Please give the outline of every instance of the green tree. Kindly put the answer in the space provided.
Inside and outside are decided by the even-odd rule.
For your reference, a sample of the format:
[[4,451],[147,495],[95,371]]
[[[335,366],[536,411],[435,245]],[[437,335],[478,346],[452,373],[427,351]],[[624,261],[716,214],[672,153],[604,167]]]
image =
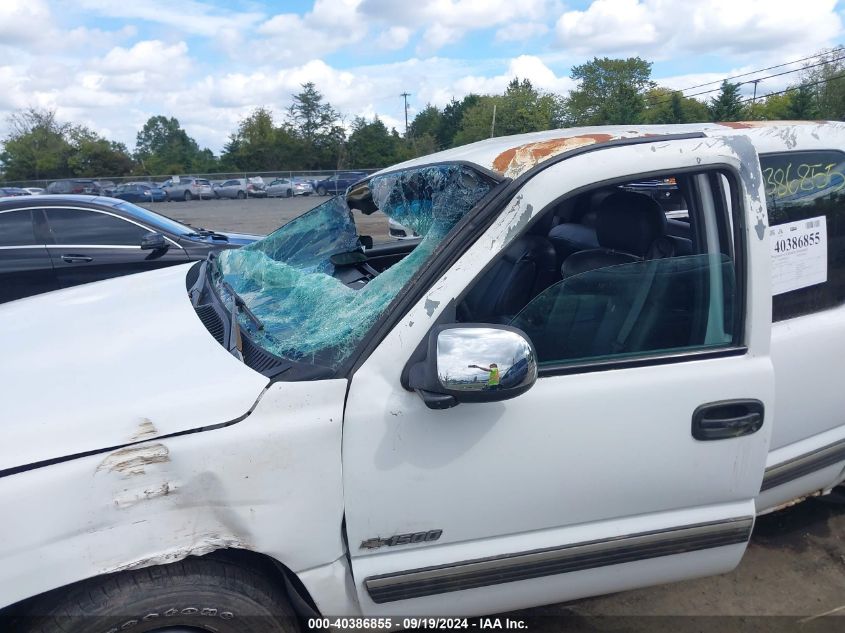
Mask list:
[[[465,109],[459,129],[453,139],[453,144],[459,145],[477,141],[492,136],[502,136],[551,129],[558,126],[562,105],[560,99],[554,95],[543,93],[534,88],[529,80],[512,79],[503,95],[476,97],[473,104]],[[495,107],[495,126],[494,123],[494,105]]]
[[265,108],[259,107],[239,123],[237,131],[231,135],[230,140],[224,148],[220,164],[232,169],[247,171],[272,171],[280,168],[280,154],[278,144],[280,137],[279,130],[275,125],[272,113]]
[[352,125],[352,130],[347,145],[349,165],[353,168],[374,168],[387,166],[394,163],[399,159],[398,152],[401,142],[400,138],[390,132],[381,120],[375,117],[372,122],[367,122],[363,117],[356,117]]
[[791,97],[784,117],[793,120],[813,120],[819,118],[819,110],[815,88],[802,83],[795,92],[787,93]]
[[515,134],[552,129],[560,117],[561,102],[553,95],[542,93],[535,89],[528,79],[519,80],[515,78],[508,85],[500,100],[494,133],[497,136]]
[[728,122],[741,120],[747,116],[746,108],[739,91],[739,84],[730,83],[726,79],[721,85],[719,94],[711,100],[708,106],[711,120]]
[[134,162],[124,144],[110,141],[83,126],[70,128],[69,139],[71,150],[68,160],[68,167],[73,175],[83,177],[106,176],[123,176],[131,173],[134,167]]
[[802,84],[810,85],[815,84],[817,111],[818,118],[826,120],[845,120],[845,58],[845,46],[838,47],[825,51],[815,63],[824,62],[821,66],[806,69],[802,75]]
[[341,160],[342,149],[345,141],[345,131],[339,114],[329,103],[325,102],[322,95],[316,88],[314,83],[309,82],[302,85],[302,91],[293,96],[293,101],[287,112],[287,131],[301,141],[301,167],[308,169],[324,169],[338,167]]
[[491,137],[493,129],[494,104],[497,115],[502,96],[492,96],[486,95],[477,97],[473,105],[465,109],[459,127],[452,140],[454,146],[462,145]]
[[569,125],[625,124],[639,122],[645,109],[645,93],[655,86],[651,80],[651,63],[637,57],[623,59],[595,58],[590,62],[573,67],[571,77],[579,82],[578,87],[572,91],[564,103],[564,121]]
[[437,146],[441,148],[446,148],[456,146],[455,138],[460,128],[465,112],[480,101],[480,96],[475,94],[469,94],[460,101],[453,99],[444,108],[441,118],[440,126],[436,136]]
[[208,149],[200,150],[196,141],[187,134],[176,118],[159,115],[149,118],[137,135],[136,140],[135,158],[140,164],[142,173],[153,175],[180,174],[192,171],[201,172],[213,168],[215,161],[212,153]]
[[647,91],[645,98],[646,107],[642,114],[642,122],[650,124],[664,124],[702,122],[709,120],[709,114],[705,104],[693,98],[684,97],[680,91],[674,91],[661,87],[655,87]]
[[52,179],[70,175],[68,161],[72,148],[68,140],[71,125],[58,122],[55,111],[30,108],[10,115],[7,122],[10,131],[3,141],[3,150],[0,154],[0,158],[5,176],[8,180]]
[[437,138],[443,123],[443,116],[440,110],[434,105],[427,104],[414,118],[409,125],[408,138],[417,138],[426,135]]

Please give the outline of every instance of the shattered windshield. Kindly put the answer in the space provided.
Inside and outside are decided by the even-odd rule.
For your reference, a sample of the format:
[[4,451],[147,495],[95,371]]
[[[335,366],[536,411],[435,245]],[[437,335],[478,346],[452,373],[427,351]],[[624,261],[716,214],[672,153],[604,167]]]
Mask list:
[[[349,355],[371,326],[455,225],[495,184],[466,166],[445,164],[398,171],[372,178],[369,184],[373,205],[390,218],[422,236],[420,243],[400,261],[380,272],[366,266],[366,253],[358,234],[352,213],[343,197],[336,197],[295,219],[261,240],[239,249],[223,251],[217,260],[216,288],[225,301],[231,301],[222,282],[227,282],[264,326],[260,329],[242,313],[238,322],[255,342],[273,354],[291,360],[337,367]],[[343,269],[351,265],[362,265],[368,276],[354,285],[344,280]]]

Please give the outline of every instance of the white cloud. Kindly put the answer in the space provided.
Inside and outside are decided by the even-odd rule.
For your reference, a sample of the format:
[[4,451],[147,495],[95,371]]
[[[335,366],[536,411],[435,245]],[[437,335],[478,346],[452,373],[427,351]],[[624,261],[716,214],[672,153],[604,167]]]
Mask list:
[[399,26],[393,26],[383,31],[376,40],[376,46],[382,49],[389,50],[398,50],[404,48],[408,43],[413,32],[410,28]]
[[116,47],[110,50],[99,63],[94,63],[106,74],[121,74],[141,71],[164,75],[178,75],[184,72],[190,65],[188,57],[188,45],[183,41],[169,46],[158,40],[148,40],[135,43],[131,48]]
[[37,36],[40,29],[51,21],[51,16],[49,8],[44,0],[1,0],[0,5],[0,44],[17,44],[24,43]]
[[523,41],[541,37],[547,33],[550,29],[544,23],[538,22],[515,22],[498,29],[496,32],[495,38],[497,42]]
[[504,92],[509,82],[516,78],[530,80],[534,87],[548,92],[565,93],[575,86],[575,82],[568,77],[559,77],[541,60],[537,56],[523,55],[511,60],[506,71],[502,74],[490,77],[480,76],[468,76],[457,80],[454,84],[461,96],[471,93],[482,94],[495,94]]
[[748,55],[766,51],[794,51],[813,52],[831,43],[842,31],[842,22],[835,10],[836,0],[805,0],[798,5],[792,0],[695,0],[596,0],[584,11],[568,11],[562,14],[556,24],[557,43],[561,47],[591,55],[627,53],[656,58],[666,58],[680,51],[715,54],[726,53]]
[[432,0],[425,2],[397,2],[393,0],[362,0],[358,11],[367,19],[424,31],[418,53],[429,53],[460,40],[466,33],[521,21],[539,21],[548,16],[556,4],[551,0],[522,0],[518,3],[511,0]]
[[130,20],[139,20],[156,23],[170,27],[183,34],[192,34],[213,37],[222,31],[246,29],[263,19],[264,13],[252,11],[226,11],[195,0],[181,0],[177,3],[167,0],[130,0],[126,1],[102,0],[75,0],[75,8],[90,13],[94,13],[111,18]]

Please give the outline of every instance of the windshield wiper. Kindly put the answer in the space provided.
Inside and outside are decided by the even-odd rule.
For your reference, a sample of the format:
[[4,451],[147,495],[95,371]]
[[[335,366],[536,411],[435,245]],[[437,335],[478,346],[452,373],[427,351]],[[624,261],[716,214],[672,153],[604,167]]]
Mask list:
[[199,237],[201,238],[210,237],[213,239],[224,240],[228,241],[228,236],[216,232],[212,230],[208,230],[203,228],[199,228],[191,227],[195,230],[184,235],[190,237]]
[[[252,312],[246,303],[227,282],[223,281],[220,283],[224,289],[230,294],[233,300],[233,327],[236,320],[236,312],[239,308],[253,323],[258,330],[264,330],[264,323]],[[238,338],[240,338],[240,334],[238,329]]]

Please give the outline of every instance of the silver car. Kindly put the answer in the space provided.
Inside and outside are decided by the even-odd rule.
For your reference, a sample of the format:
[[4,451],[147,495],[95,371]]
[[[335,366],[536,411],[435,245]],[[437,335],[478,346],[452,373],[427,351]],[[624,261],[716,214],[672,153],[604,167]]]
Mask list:
[[161,188],[164,190],[168,200],[183,200],[188,201],[195,198],[204,199],[209,199],[215,197],[214,191],[210,183],[207,179],[192,177],[180,177],[178,181],[172,179],[164,182]]
[[266,197],[267,195],[262,183],[246,179],[229,179],[214,187],[215,194],[220,198],[232,198],[243,199],[249,197]]
[[296,195],[311,195],[313,192],[313,188],[310,183],[293,179],[279,178],[271,182],[266,189],[268,197],[290,197]]

